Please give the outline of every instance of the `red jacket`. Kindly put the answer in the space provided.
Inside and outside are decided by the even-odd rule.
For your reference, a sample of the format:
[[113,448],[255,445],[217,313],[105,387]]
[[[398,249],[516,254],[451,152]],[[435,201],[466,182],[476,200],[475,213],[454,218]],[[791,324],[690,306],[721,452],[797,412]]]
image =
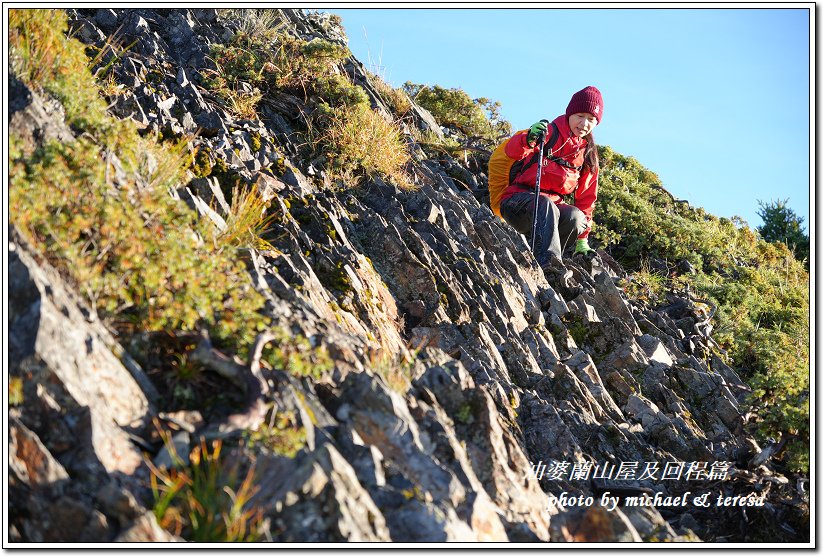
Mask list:
[[[544,159],[541,177],[541,195],[547,195],[554,203],[562,203],[561,196],[575,192],[575,206],[585,214],[588,225],[587,229],[579,235],[580,239],[587,238],[591,228],[594,205],[597,197],[597,169],[584,168],[580,172],[566,168],[552,161]],[[549,151],[551,155],[565,160],[575,166],[583,166],[586,140],[572,135],[566,116],[561,114],[554,121],[559,131],[558,139]],[[538,166],[537,162],[522,171],[506,189],[501,197],[501,202],[518,192],[534,191]],[[532,156],[538,149],[538,144],[530,148],[526,143],[527,129],[517,133],[510,139],[505,148],[506,157],[516,160],[525,159]],[[547,132],[547,139],[551,134],[551,125]]]

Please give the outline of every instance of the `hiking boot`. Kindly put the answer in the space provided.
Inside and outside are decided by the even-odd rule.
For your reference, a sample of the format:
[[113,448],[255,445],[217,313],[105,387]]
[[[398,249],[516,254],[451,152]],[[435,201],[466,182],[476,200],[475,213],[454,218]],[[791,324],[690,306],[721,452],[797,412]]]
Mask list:
[[573,254],[572,260],[578,265],[592,275],[593,271],[593,264],[596,263],[602,266],[603,264],[595,251],[592,251],[585,255],[580,253]]
[[559,287],[559,292],[562,298],[566,301],[570,301],[574,299],[583,293],[583,287],[570,282],[570,285],[564,285]]
[[583,292],[583,288],[579,285],[575,284],[572,271],[565,266],[560,258],[553,257],[548,264],[544,265],[542,269],[548,282],[555,288],[564,300],[569,301],[575,298]]
[[549,262],[541,266],[544,273],[548,280],[558,280],[566,278],[571,278],[572,274],[571,270],[567,269],[562,260],[556,256],[552,255],[550,258]]

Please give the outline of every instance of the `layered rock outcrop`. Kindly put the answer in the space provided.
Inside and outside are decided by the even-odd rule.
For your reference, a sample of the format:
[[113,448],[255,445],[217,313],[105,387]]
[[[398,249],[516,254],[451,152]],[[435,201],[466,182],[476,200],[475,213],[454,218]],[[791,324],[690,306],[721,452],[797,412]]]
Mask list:
[[[258,188],[278,217],[268,237],[276,250],[251,250],[247,257],[250,282],[266,296],[273,321],[328,352],[332,365],[317,379],[291,377],[286,370],[260,369],[259,405],[264,418],[288,412],[305,432],[303,447],[290,457],[233,446],[232,458],[255,463],[256,503],[267,523],[267,540],[288,542],[387,541],[684,541],[744,538],[744,521],[773,528],[780,540],[804,537],[790,502],[804,506],[794,486],[766,466],[748,466],[761,450],[745,431],[741,404],[748,388],[695,328],[687,299],[662,312],[628,300],[620,286],[628,275],[606,252],[592,268],[569,261],[585,293],[565,301],[544,278],[522,237],[476,200],[472,191],[451,177],[461,161],[429,158],[409,137],[418,189],[405,192],[376,177],[356,189],[339,190],[301,154],[298,135],[301,99],[286,95],[261,101],[260,120],[240,120],[226,113],[197,81],[212,44],[227,40],[234,29],[212,9],[86,9],[72,12],[72,25],[81,41],[100,44],[117,29],[133,46],[114,66],[115,79],[127,87],[110,109],[119,117],[172,134],[200,132],[194,142],[227,163],[227,171]],[[17,541],[168,541],[180,538],[160,528],[151,511],[149,460],[158,463],[162,445],[153,433],[153,419],[173,426],[179,454],[184,455],[204,437],[232,443],[243,427],[225,428],[230,420],[166,406],[169,399],[60,277],[13,231],[10,250],[10,373],[23,379],[24,403],[12,408],[9,426],[11,538]],[[601,497],[607,490],[614,494],[763,494],[772,502],[758,508],[698,507],[568,505],[550,496]],[[217,177],[194,178],[172,193],[219,227],[227,216],[230,202]],[[283,9],[283,18],[299,36],[346,42],[341,28],[328,16]],[[45,111],[36,91],[22,90],[11,99],[12,120],[26,110],[41,115],[55,136],[71,141],[57,111]],[[367,92],[375,109],[391,113],[359,61],[350,58],[344,71]],[[431,115],[415,105],[405,125],[441,134]],[[663,475],[667,464],[683,466],[681,475]]]

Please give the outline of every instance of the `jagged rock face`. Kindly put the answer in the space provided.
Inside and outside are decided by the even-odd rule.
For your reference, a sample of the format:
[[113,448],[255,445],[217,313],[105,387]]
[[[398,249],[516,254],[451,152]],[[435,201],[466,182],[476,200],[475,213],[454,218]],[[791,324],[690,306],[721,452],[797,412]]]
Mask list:
[[[10,252],[9,274],[10,286],[17,295],[12,299],[10,321],[10,361],[14,363],[11,373],[32,378],[26,385],[37,388],[27,399],[38,399],[42,414],[25,413],[23,417],[34,429],[59,444],[66,428],[87,436],[84,443],[67,445],[67,450],[87,453],[99,460],[100,472],[133,475],[141,463],[140,454],[128,440],[128,428],[139,428],[147,422],[152,412],[146,396],[138,383],[110,349],[115,343],[98,322],[86,322],[90,312],[81,310],[74,294],[63,286],[54,271],[38,265],[26,251],[16,249]],[[83,456],[84,467],[89,461]]]
[[[329,350],[335,368],[316,381],[291,379],[284,371],[265,371],[264,403],[271,412],[289,411],[306,431],[306,445],[293,458],[237,450],[232,457],[255,461],[258,490],[253,499],[263,511],[272,541],[511,541],[515,542],[681,540],[727,535],[711,525],[719,510],[702,509],[663,516],[656,508],[584,509],[551,503],[548,495],[590,495],[605,487],[564,474],[554,478],[532,474],[534,463],[601,464],[695,461],[745,463],[757,446],[744,432],[739,398],[747,388],[719,358],[698,359],[671,315],[636,306],[616,285],[624,270],[606,254],[591,270],[570,262],[585,293],[567,302],[548,284],[521,237],[449,176],[457,160],[432,161],[420,153],[414,167],[420,189],[403,192],[375,177],[357,190],[337,191],[325,187],[322,173],[299,157],[297,99],[272,99],[257,121],[236,120],[214,104],[195,76],[208,62],[209,45],[226,40],[232,32],[213,10],[85,9],[72,14],[80,39],[99,44],[118,27],[135,46],[115,66],[115,75],[129,89],[110,110],[120,117],[176,133],[202,131],[196,141],[227,160],[232,171],[257,187],[279,216],[271,236],[276,251],[250,253],[249,281],[268,298],[272,319]],[[13,410],[10,428],[12,538],[28,541],[159,541],[175,539],[146,511],[153,503],[141,484],[149,474],[139,450],[157,453],[160,447],[147,441],[150,419],[174,409],[156,407],[159,397],[150,380],[48,265],[38,261],[33,249],[14,237],[10,254],[10,359],[12,375],[25,376],[26,404]],[[11,121],[36,114],[31,141],[50,136],[71,141],[57,109],[26,90],[12,87]],[[201,178],[181,185],[174,195],[220,227],[229,207],[216,178]],[[282,10],[299,35],[345,42],[343,31],[321,15]],[[391,387],[375,365],[374,354],[402,356],[411,361],[409,388]],[[631,485],[670,495],[698,489],[700,483],[667,481],[652,477]],[[346,72],[367,91],[375,108],[389,113],[357,60],[349,60]],[[211,428],[184,414],[183,447]],[[414,106],[412,124],[441,133],[430,114]],[[728,490],[746,490],[753,476],[743,472],[730,479]],[[278,177],[262,170],[276,163],[285,169]],[[145,82],[149,67],[156,73],[151,89]],[[780,511],[766,509],[761,520]]]
[[[17,519],[11,530],[23,539],[36,542],[93,541],[113,541],[117,538],[150,541],[170,541],[174,537],[158,527],[153,515],[132,499],[131,492],[140,492],[148,474],[138,447],[130,441],[130,432],[143,429],[155,412],[148,398],[156,392],[138,366],[127,369],[116,354],[124,351],[48,264],[36,261],[25,244],[15,237],[9,255],[10,315],[9,319],[10,377],[24,377],[24,406],[12,408],[10,419],[9,481],[13,512]],[[127,500],[125,506],[111,503],[119,498]]]

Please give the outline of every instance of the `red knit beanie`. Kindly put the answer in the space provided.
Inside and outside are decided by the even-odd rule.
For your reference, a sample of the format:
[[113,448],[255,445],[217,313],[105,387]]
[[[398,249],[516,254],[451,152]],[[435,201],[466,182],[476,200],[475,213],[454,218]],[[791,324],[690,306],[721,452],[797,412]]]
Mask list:
[[566,115],[568,119],[571,114],[582,113],[592,113],[600,124],[603,114],[603,100],[600,92],[595,86],[588,86],[573,95],[566,110]]

